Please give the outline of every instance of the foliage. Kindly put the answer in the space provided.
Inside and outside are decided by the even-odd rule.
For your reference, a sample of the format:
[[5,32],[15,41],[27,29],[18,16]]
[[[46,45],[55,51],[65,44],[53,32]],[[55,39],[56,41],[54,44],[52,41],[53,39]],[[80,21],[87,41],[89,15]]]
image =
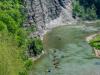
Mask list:
[[10,18],[12,17],[7,14],[0,14],[0,20],[4,22],[6,25],[9,32],[14,33],[15,33],[16,29],[17,31],[17,26],[15,22],[12,18]]
[[30,60],[26,60],[25,63],[25,67],[28,71],[29,70],[32,68],[32,60],[28,59]]
[[15,38],[17,42],[19,47],[20,47],[26,44],[27,40],[27,32],[21,28],[19,28],[16,33],[15,36],[16,34]]
[[31,50],[32,49],[35,56],[39,55],[42,51],[43,49],[43,45],[41,40],[37,37],[33,39],[34,40],[30,42],[29,46],[29,50]]
[[40,54],[42,52],[43,48],[41,40],[39,38],[31,39],[28,38],[29,33],[33,31],[35,27],[33,26],[29,28],[26,30],[22,27],[23,21],[24,21],[26,16],[25,15],[25,14],[22,3],[24,1],[22,0],[0,0],[0,75],[27,75],[28,72],[31,68],[32,64],[32,60],[29,60],[27,54],[26,56],[26,51],[29,44],[29,40],[32,41],[31,43],[33,47],[33,51],[37,53],[35,54]]
[[93,47],[95,47],[95,48],[100,50],[100,35],[97,35],[94,39],[90,41],[90,45]]
[[80,7],[79,1],[74,1],[73,4],[73,15],[74,17],[78,16],[79,17],[83,17],[84,13],[84,9],[81,5]]
[[17,47],[16,42],[13,38],[12,36],[8,36],[11,34],[7,34],[4,30],[4,32],[0,32],[0,75],[18,75],[19,72],[25,70],[24,63],[23,59],[22,61],[20,54],[19,56],[20,52],[24,49],[22,48]]
[[9,32],[7,33],[12,33],[10,34],[14,35],[15,38],[18,43],[18,46],[21,46],[25,44],[26,38],[25,34],[26,34],[23,28],[20,28],[23,26],[21,26],[25,17],[21,11],[20,8],[21,10],[21,5],[18,3],[21,3],[17,0],[11,0],[5,1],[7,0],[1,0],[0,3],[0,31],[5,29]]
[[34,51],[36,51],[37,54],[40,54],[41,53],[43,49],[43,45],[41,40],[39,38],[35,38],[34,41],[33,41],[35,46]]
[[26,45],[28,41],[26,40],[28,40],[27,35],[27,33],[22,27],[23,20],[25,19],[24,13],[22,11],[21,13],[22,6],[20,1],[22,0],[0,0],[0,75],[27,75],[28,71],[28,69],[26,69],[32,65],[28,65],[26,68],[26,64],[30,64],[28,62],[28,58],[25,54],[25,53],[27,46],[28,45]]
[[96,19],[97,18],[96,9],[94,5],[90,8],[87,8],[86,11],[86,17],[85,15],[86,19],[91,20]]
[[6,30],[6,26],[4,22],[0,21],[0,31]]
[[99,0],[73,0],[72,4],[73,6],[73,16],[74,18],[79,17],[83,19],[84,20],[92,20],[97,19],[98,16],[99,18],[100,14],[97,13],[100,11],[100,9],[97,8],[97,5],[99,4],[95,3]]

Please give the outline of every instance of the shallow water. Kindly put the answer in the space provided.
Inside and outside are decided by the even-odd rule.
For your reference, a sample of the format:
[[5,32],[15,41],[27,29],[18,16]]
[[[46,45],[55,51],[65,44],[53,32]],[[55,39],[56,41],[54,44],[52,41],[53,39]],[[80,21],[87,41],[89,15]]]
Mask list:
[[39,60],[35,62],[33,66],[34,66],[32,72],[31,70],[31,75],[100,75],[100,59],[95,58],[95,56],[91,47],[85,40],[86,36],[90,35],[99,31],[100,29],[100,24],[84,24],[80,25],[82,24],[78,24],[76,25],[68,26],[58,27],[52,30],[52,31],[45,35],[44,40],[44,47],[47,52],[47,54],[46,54],[39,59]]

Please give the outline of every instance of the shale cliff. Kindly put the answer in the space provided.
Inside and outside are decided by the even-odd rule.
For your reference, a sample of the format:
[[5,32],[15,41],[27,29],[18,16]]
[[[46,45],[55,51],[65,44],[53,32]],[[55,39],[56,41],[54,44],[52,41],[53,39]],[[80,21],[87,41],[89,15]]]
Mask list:
[[28,14],[28,18],[29,20],[33,20],[37,27],[38,31],[41,31],[47,29],[45,28],[55,27],[55,25],[56,25],[60,24],[58,25],[65,23],[67,23],[73,20],[72,15],[72,7],[71,2],[73,1],[69,0],[24,0],[24,5],[25,3]]

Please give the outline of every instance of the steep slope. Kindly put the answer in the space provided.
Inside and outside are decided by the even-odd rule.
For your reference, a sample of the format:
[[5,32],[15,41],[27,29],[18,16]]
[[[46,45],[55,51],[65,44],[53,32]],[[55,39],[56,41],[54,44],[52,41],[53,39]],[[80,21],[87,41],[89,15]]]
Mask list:
[[28,18],[32,20],[36,23],[38,31],[39,30],[40,31],[44,29],[47,29],[45,28],[49,26],[47,25],[51,26],[49,25],[55,25],[59,24],[68,23],[68,22],[73,20],[72,15],[72,11],[71,0],[24,0],[24,2],[26,6],[28,14]]

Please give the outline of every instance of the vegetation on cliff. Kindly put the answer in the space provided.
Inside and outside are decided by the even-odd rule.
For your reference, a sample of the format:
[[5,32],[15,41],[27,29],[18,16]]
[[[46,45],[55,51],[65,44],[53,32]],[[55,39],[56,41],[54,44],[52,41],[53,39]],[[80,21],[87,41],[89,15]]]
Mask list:
[[[29,30],[25,30],[22,25],[26,17],[24,11],[23,7],[25,7],[22,4],[21,0],[0,0],[0,75],[27,75],[28,71],[29,70],[31,69],[32,61],[28,59],[28,56],[26,54],[26,50],[28,50],[28,46],[30,45],[29,40],[32,41],[28,38],[29,32],[30,34]],[[37,39],[36,41],[35,48],[33,48],[40,51],[37,51],[37,55],[38,54],[42,51],[39,49],[44,47],[42,47],[42,43],[38,43]]]

